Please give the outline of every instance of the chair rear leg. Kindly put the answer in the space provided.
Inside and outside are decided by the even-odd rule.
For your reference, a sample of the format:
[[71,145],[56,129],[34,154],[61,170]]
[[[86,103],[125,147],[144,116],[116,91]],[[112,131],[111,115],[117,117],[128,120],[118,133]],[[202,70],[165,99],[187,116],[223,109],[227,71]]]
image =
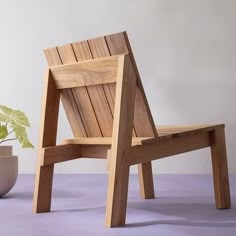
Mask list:
[[40,166],[38,164],[36,176],[35,181],[34,200],[33,201],[33,212],[37,213],[48,212],[50,211],[51,205],[52,186],[53,178],[54,165]]
[[212,133],[211,140],[212,144],[211,149],[212,160],[213,172],[214,184],[215,198],[215,202],[216,208],[222,209],[231,207],[231,201],[230,194],[229,181],[228,172],[227,159],[226,148],[225,137],[224,128],[219,128],[221,129],[217,129]]
[[139,185],[140,187],[140,196],[144,199],[151,199],[155,198],[155,196],[153,180],[152,166],[151,162],[147,162],[147,163],[138,164]]

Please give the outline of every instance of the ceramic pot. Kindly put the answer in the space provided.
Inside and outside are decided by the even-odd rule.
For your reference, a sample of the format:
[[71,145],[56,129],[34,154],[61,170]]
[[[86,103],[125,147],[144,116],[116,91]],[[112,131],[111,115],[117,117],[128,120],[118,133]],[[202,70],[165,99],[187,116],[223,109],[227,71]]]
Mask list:
[[15,185],[18,174],[18,157],[12,155],[12,146],[0,146],[0,197],[1,197],[8,193],[12,188]]

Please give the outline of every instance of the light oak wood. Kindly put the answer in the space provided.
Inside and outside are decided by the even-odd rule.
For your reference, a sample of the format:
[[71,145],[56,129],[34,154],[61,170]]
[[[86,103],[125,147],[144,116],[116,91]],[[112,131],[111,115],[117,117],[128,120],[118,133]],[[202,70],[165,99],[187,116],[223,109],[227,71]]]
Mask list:
[[106,159],[107,157],[107,152],[111,147],[111,143],[110,145],[106,144],[101,145],[95,144],[79,144],[81,145],[75,144],[62,144],[64,145],[59,145],[48,147],[42,149],[42,154],[43,158],[41,160],[41,166],[45,166],[57,163],[63,162],[80,158],[91,158]]
[[[106,96],[104,92],[103,86],[107,86],[105,85],[99,84],[95,86],[89,86],[86,88],[96,117],[101,133],[101,136],[107,137],[111,136],[113,119],[108,102]],[[94,53],[89,44],[89,41],[83,41],[85,42],[80,42],[72,44],[74,49],[75,54],[78,60],[79,61],[83,61],[89,58],[91,60],[99,57],[94,57]]]
[[[89,95],[87,87],[82,87],[78,88],[75,88],[71,89],[73,96],[74,96],[74,100],[77,106],[77,110],[78,110],[81,117],[82,123],[86,131],[87,136],[90,137],[94,136],[97,137],[102,136],[101,130],[98,123],[97,118],[94,112],[94,108]],[[57,47],[59,54],[63,64],[70,64],[78,61],[73,48],[73,44],[70,44],[58,47]],[[91,55],[87,50],[86,53],[86,59],[83,60],[87,60],[91,59]],[[75,136],[82,136],[79,134]]]
[[60,89],[88,86],[101,84],[112,83],[116,83],[117,72],[118,60],[118,56],[114,56],[116,57],[111,57],[100,59],[93,60],[61,66],[51,67],[50,69],[54,78],[55,83],[57,88]]
[[[66,89],[61,91],[61,100],[64,108],[71,127],[74,135],[76,136],[80,136],[87,137],[87,133],[84,126],[81,116],[80,111],[79,113],[78,107],[75,101],[74,93],[73,93],[72,89]],[[54,66],[61,65],[63,64],[59,54],[58,49],[54,47],[55,48],[46,49],[44,52],[49,65],[50,66]]]
[[220,128],[215,130],[215,131],[211,133],[211,147],[212,161],[213,173],[214,181],[215,201],[216,207],[220,209],[229,208],[231,207],[231,201],[229,183],[228,171],[227,158],[224,128]]
[[[108,84],[102,84],[95,87],[95,86],[91,88],[90,95],[91,93],[91,99],[93,99],[93,102],[95,109],[96,114],[104,137],[110,137],[112,136],[113,114],[114,107],[115,87],[115,83],[110,83]],[[94,59],[111,57],[110,56],[110,55],[105,42],[104,37],[88,40],[88,43],[91,54]]]
[[[53,172],[54,163],[83,158],[90,158],[107,159],[107,168],[109,172],[105,226],[110,227],[125,225],[128,188],[129,170],[131,165],[138,165],[140,189],[141,197],[146,198],[155,198],[154,192],[151,161],[207,147],[211,147],[216,207],[220,208],[230,208],[230,197],[226,149],[224,129],[224,124],[161,126],[155,127],[131,48],[126,32],[116,34],[66,45],[44,50],[50,69],[47,73],[45,83],[40,141],[36,175],[34,198],[34,212],[46,212],[50,210]],[[63,144],[57,145],[56,140],[59,103],[60,96],[75,138],[65,140]],[[102,72],[103,76],[95,74]]]
[[50,211],[51,203],[52,186],[53,178],[54,162],[46,166],[41,166],[41,160],[44,159],[42,149],[45,147],[54,146],[56,143],[57,128],[60,96],[60,92],[56,88],[51,74],[49,70],[48,70],[45,77],[45,85],[44,90],[45,92],[43,96],[42,108],[41,129],[38,158],[36,171],[34,196],[33,203],[33,212],[46,212]]
[[158,132],[159,136],[170,134],[173,134],[173,137],[182,136],[187,134],[189,135],[195,133],[202,132],[206,132],[211,131],[215,129],[217,129],[221,127],[223,128],[226,126],[223,124],[197,124],[193,125],[164,125],[158,126],[156,127]]
[[[87,144],[105,145],[111,145],[112,143],[112,137],[107,137],[99,138],[101,137],[89,138],[79,138],[80,137],[76,138],[63,140],[64,144]],[[132,140],[132,145],[140,145],[142,144],[144,140],[149,139],[148,137],[133,137]]]
[[151,199],[155,198],[154,187],[153,179],[152,166],[151,162],[146,162],[144,163],[138,164],[139,183],[140,190],[140,194],[141,198],[146,199]]
[[110,171],[111,163],[111,150],[110,148],[107,152],[107,163],[106,167],[107,171]]
[[142,144],[153,143],[151,142],[156,142],[159,140],[165,140],[183,136],[195,134],[199,133],[208,132],[215,130],[219,128],[223,128],[226,126],[223,124],[213,124],[209,125],[205,124],[206,125],[167,125],[157,126],[157,129],[159,136],[156,138],[143,139],[142,142]]
[[107,157],[107,152],[111,147],[111,145],[101,145],[93,144],[89,145],[85,144],[87,145],[80,145],[81,153],[81,158],[91,158],[106,159]]
[[[111,55],[108,46],[104,37],[101,37],[97,38],[88,40],[88,43],[92,54],[94,59],[99,58],[110,57]],[[114,84],[104,84],[106,85],[102,85],[107,101],[109,105],[109,108],[113,119],[115,102],[115,97],[116,85]],[[118,55],[122,54],[126,54],[124,53],[121,53]],[[108,136],[111,136],[111,132],[110,135]],[[111,128],[112,130],[112,125]],[[117,56],[116,54],[115,56]]]
[[[129,175],[129,166],[125,159],[125,150],[131,146],[132,138],[132,130],[134,111],[134,107],[136,87],[136,76],[131,65],[131,63],[129,55],[125,55],[122,61],[120,57],[119,64],[117,81],[116,90],[116,96],[114,113],[113,134],[111,153],[111,164],[109,176],[107,199],[106,212],[106,218],[105,225],[108,227],[113,227],[123,225],[125,224],[126,213],[127,199],[127,194]],[[127,189],[124,192],[123,189]]]
[[65,161],[70,160],[76,159],[81,157],[81,153],[80,146],[78,145],[69,144],[67,145],[60,145],[43,148],[42,151],[43,157],[41,161],[41,166],[44,166],[53,164]]
[[[128,38],[126,32],[123,32],[115,34],[106,36],[105,38],[111,55],[117,55],[122,54],[129,53],[132,63],[133,68],[134,68],[137,79],[137,86],[135,102],[134,117],[133,125],[134,127],[133,136],[144,137],[158,137],[158,136],[152,116],[144,91],[141,80],[138,70]],[[153,177],[149,174],[152,173],[151,162],[149,165],[145,164],[145,165],[138,167],[139,178],[140,184],[140,194],[142,198],[150,198],[150,196],[155,196],[154,192],[153,183]]]
[[143,163],[154,160],[170,156],[176,155],[182,153],[191,151],[211,146],[210,145],[209,133],[199,133],[194,135],[188,136],[184,136],[171,139],[167,140],[160,141],[143,145],[141,146],[134,146],[130,148],[131,149],[127,151],[127,161],[130,165],[134,165],[139,163]]

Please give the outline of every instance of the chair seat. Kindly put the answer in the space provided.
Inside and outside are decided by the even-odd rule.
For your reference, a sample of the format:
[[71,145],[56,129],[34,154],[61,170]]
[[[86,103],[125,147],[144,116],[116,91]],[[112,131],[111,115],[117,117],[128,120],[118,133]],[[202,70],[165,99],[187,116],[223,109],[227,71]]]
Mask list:
[[[225,124],[207,124],[203,125],[161,125],[156,126],[158,134],[158,138],[148,137],[134,137],[132,140],[132,145],[140,145],[164,140],[168,140],[173,138],[185,136],[190,135],[192,135],[203,132],[209,132],[214,130],[218,128],[224,128]],[[98,137],[86,138],[76,137],[76,138],[64,140],[64,144],[71,144],[90,145],[111,145],[112,141],[112,137]]]
[[[111,145],[112,143],[112,137],[90,137],[86,138],[80,137],[76,137],[72,139],[68,139],[64,140],[63,144],[72,144],[89,145]],[[150,137],[134,137],[132,140],[132,146],[137,145],[142,145],[143,140],[153,139]]]

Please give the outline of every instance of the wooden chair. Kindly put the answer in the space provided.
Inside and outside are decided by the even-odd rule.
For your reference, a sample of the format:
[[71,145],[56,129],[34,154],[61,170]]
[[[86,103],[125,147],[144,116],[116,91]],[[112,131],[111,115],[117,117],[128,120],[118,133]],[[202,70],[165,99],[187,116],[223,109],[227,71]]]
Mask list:
[[[112,227],[125,225],[129,171],[131,165],[138,165],[140,188],[141,196],[146,199],[154,197],[153,179],[151,161],[170,156],[207,147],[211,147],[216,208],[230,208],[230,196],[224,128],[224,124],[210,125],[164,126],[155,126],[153,120],[126,32],[106,36],[44,50],[49,66],[45,79],[41,133],[34,196],[34,212],[50,212],[54,163],[80,158],[107,158],[108,162],[109,178],[106,211],[106,227]],[[60,98],[62,102],[75,138],[66,140],[61,146],[56,144],[59,104]]]

